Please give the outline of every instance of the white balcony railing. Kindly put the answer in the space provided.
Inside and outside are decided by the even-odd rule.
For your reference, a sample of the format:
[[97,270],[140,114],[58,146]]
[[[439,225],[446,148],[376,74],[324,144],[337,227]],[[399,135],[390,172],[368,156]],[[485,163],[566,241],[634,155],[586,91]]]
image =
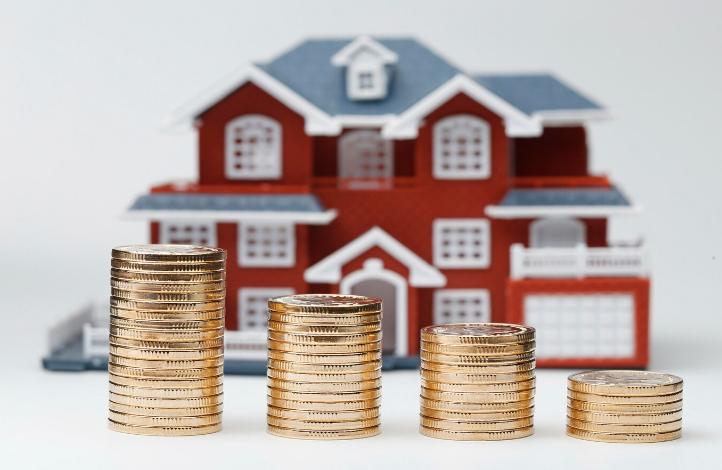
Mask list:
[[511,248],[511,277],[515,279],[528,278],[541,278],[624,277],[647,276],[648,270],[645,251],[643,247],[613,247],[591,248],[584,245],[568,248],[527,248],[520,244],[514,244]]

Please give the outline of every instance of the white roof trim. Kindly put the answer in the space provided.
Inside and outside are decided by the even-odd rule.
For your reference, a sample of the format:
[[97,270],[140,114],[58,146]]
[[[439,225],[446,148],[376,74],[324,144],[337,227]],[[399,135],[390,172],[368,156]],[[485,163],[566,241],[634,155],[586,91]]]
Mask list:
[[561,126],[582,123],[590,121],[607,120],[613,116],[605,109],[583,109],[579,110],[555,110],[539,111],[532,114],[536,117],[546,126]]
[[485,211],[488,216],[499,219],[533,218],[542,217],[586,217],[590,218],[599,217],[605,217],[619,215],[632,215],[639,214],[642,210],[641,206],[508,206],[492,205],[486,207]]
[[382,115],[337,115],[332,118],[342,127],[356,128],[357,127],[370,127],[381,128],[393,119],[396,116],[392,114],[386,114]]
[[326,225],[336,218],[337,210],[331,209],[323,212],[290,212],[272,211],[224,211],[206,210],[202,211],[186,210],[136,210],[128,211],[124,214],[124,218],[147,220],[194,220],[194,219],[217,222],[227,222],[231,223],[242,222],[268,222],[273,221],[299,223],[313,225]]
[[360,35],[332,56],[331,63],[336,66],[345,66],[350,64],[354,55],[360,50],[366,48],[374,52],[384,64],[390,64],[398,62],[398,55],[369,36],[365,35]]
[[340,131],[340,127],[331,116],[320,109],[279,81],[255,65],[250,65],[237,71],[219,82],[173,114],[169,121],[169,126],[192,125],[196,117],[214,105],[226,96],[247,82],[252,82],[296,112],[305,117],[305,130],[310,135],[337,135]]
[[304,275],[305,282],[314,283],[340,283],[342,276],[342,267],[347,263],[374,246],[379,247],[408,267],[409,271],[409,284],[418,287],[443,287],[446,283],[446,278],[440,271],[425,261],[377,225],[362,235],[307,269]]
[[536,136],[540,135],[542,131],[542,126],[538,118],[529,116],[467,76],[462,74],[458,74],[412,106],[390,122],[383,129],[383,136],[389,138],[415,138],[418,134],[418,128],[423,118],[457,94],[463,93],[485,106],[502,117],[505,122],[507,135],[511,137]]

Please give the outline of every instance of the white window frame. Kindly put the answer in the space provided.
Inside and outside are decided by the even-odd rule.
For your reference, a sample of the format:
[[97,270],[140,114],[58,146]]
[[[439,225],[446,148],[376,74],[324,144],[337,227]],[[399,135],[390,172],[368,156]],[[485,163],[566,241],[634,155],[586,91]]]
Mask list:
[[[373,130],[364,129],[347,132],[338,139],[338,174],[339,178],[350,180],[358,179],[361,180],[376,180],[389,179],[393,178],[394,172],[394,156],[393,141],[389,140],[383,138],[380,132]],[[354,160],[361,158],[357,155],[352,155],[352,152],[358,151],[358,145],[363,145],[379,147],[383,153],[383,157],[376,157],[371,159],[371,162],[384,163],[384,171],[376,175],[357,175],[358,169],[353,163],[360,163]]]
[[[246,114],[235,118],[227,123],[225,127],[225,174],[228,179],[249,180],[278,179],[282,177],[282,129],[280,124],[275,120],[267,116],[259,114]],[[237,147],[235,131],[238,127],[250,127],[269,129],[272,135],[271,142],[265,146],[254,146],[254,150],[263,150],[263,154],[249,157],[239,156],[235,153],[243,151]],[[255,164],[255,169],[236,168],[239,159],[252,159]],[[255,144],[242,144],[249,148]],[[260,167],[258,163],[264,163]]]
[[238,304],[237,311],[238,329],[242,331],[265,331],[267,328],[267,306],[262,309],[258,316],[259,320],[263,326],[259,328],[244,328],[248,320],[245,313],[249,303],[249,299],[255,297],[265,297],[269,298],[295,294],[294,289],[289,287],[246,287],[238,289]]
[[[433,224],[433,253],[434,263],[437,267],[453,269],[476,268],[486,268],[490,266],[491,260],[491,226],[488,219],[480,218],[466,218],[462,219],[436,219]],[[443,256],[446,244],[445,245],[444,231],[449,230],[479,230],[481,240],[480,255],[478,258],[468,257],[462,259],[457,257],[447,258]],[[464,241],[466,246],[472,246],[468,243],[474,244],[471,236],[466,236]]]
[[[180,242],[173,240],[173,227],[192,227],[191,241],[187,244],[211,246],[213,247],[217,246],[216,224],[212,222],[192,220],[159,221],[159,242],[163,244],[176,244]],[[198,236],[201,228],[205,228],[205,234],[206,243],[201,243],[202,237]]]
[[[238,224],[238,239],[239,265],[243,267],[293,267],[295,263],[296,240],[295,225],[291,222],[243,222]],[[276,229],[285,228],[287,234],[286,241],[286,254],[283,258],[277,257],[249,256],[249,239],[248,232],[251,228],[262,231],[266,228]]]
[[[491,322],[491,306],[490,293],[488,289],[439,289],[434,292],[434,300],[433,323],[438,324],[465,322]],[[460,300],[473,301],[477,298],[480,302],[481,315],[479,317],[467,315],[462,318],[458,316],[459,306],[451,308],[457,311],[457,316],[452,315],[448,320],[443,314],[448,307],[445,306],[445,301],[457,302]]]
[[[433,177],[442,180],[459,180],[488,179],[491,174],[491,129],[488,123],[477,116],[466,114],[459,114],[446,117],[438,121],[433,128]],[[477,127],[481,135],[478,149],[473,149],[468,144],[466,150],[479,151],[479,168],[469,168],[461,169],[456,167],[444,168],[446,161],[451,158],[452,163],[463,157],[467,163],[473,163],[470,157],[448,156],[444,153],[451,153],[457,145],[451,143],[451,150],[445,141],[448,137],[446,133],[458,133],[462,127],[468,130]],[[472,139],[472,135],[467,135],[466,139]]]

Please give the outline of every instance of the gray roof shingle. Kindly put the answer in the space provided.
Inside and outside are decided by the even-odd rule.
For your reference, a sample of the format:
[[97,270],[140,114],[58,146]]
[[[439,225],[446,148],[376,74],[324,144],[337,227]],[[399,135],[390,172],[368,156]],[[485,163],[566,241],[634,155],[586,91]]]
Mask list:
[[499,205],[508,207],[519,206],[631,206],[629,200],[615,187],[608,188],[578,188],[570,189],[565,188],[533,189],[513,189],[508,191]]
[[261,212],[325,212],[324,208],[315,195],[301,194],[271,195],[261,194],[196,194],[174,193],[155,193],[138,197],[129,209],[129,212],[145,210],[228,211]]

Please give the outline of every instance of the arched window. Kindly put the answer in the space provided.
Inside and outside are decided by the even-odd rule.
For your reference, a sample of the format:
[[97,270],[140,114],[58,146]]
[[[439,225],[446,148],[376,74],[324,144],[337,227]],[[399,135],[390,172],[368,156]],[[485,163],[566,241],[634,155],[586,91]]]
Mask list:
[[225,169],[226,177],[232,179],[277,179],[281,177],[281,127],[277,121],[262,115],[251,114],[238,117],[227,123],[225,130]]
[[491,166],[490,157],[491,153],[490,138],[490,128],[488,123],[475,116],[469,115],[455,115],[440,120],[433,128],[433,176],[438,179],[484,179],[490,176]]
[[564,218],[551,218],[547,219],[539,219],[532,223],[530,227],[530,241],[532,247],[554,247],[558,248],[569,247],[573,247],[579,244],[584,244],[586,240],[584,223],[576,219]]
[[338,140],[338,160],[339,176],[342,185],[354,189],[378,189],[388,186],[394,173],[393,162],[393,141],[383,139],[379,132],[371,130],[356,130],[345,134]]

